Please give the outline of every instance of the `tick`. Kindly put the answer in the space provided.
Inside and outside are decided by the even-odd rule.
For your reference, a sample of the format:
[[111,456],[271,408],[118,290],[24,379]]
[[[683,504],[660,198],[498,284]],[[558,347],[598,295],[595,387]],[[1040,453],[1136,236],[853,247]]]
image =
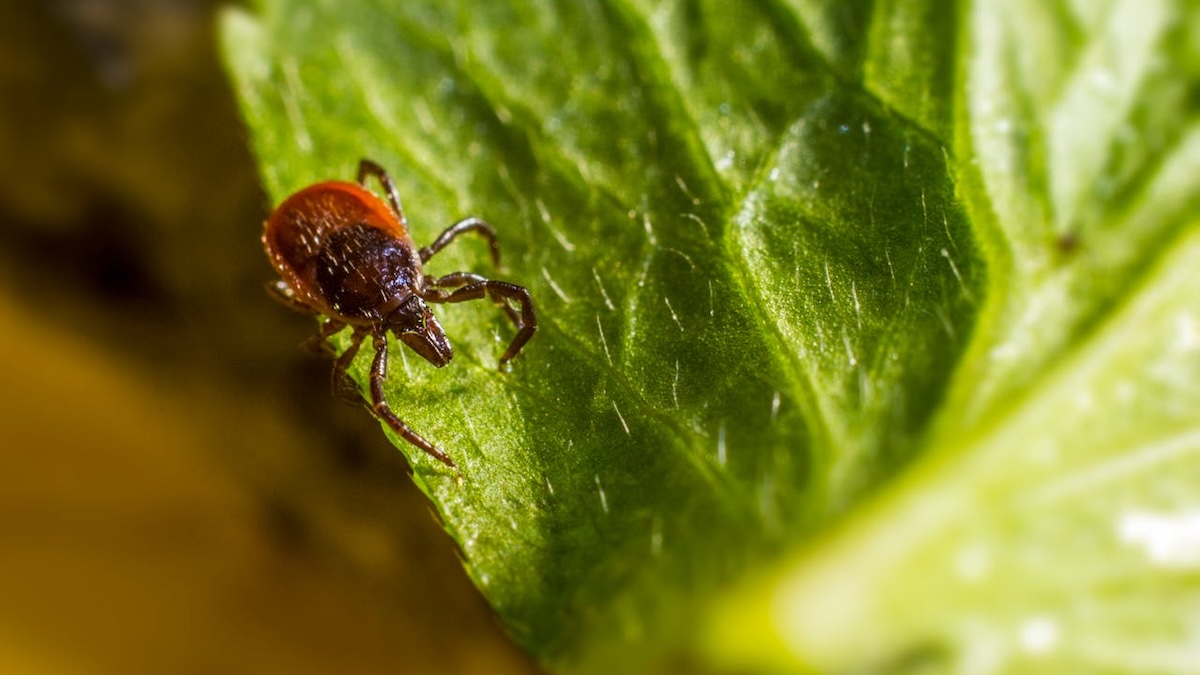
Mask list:
[[[268,257],[282,279],[267,287],[283,303],[299,311],[326,317],[317,335],[307,343],[333,355],[328,339],[348,326],[352,330],[349,347],[336,358],[332,374],[333,391],[361,402],[405,440],[457,471],[454,460],[410,428],[392,410],[382,390],[388,367],[388,331],[432,365],[443,368],[453,358],[453,348],[428,303],[456,303],[488,297],[505,312],[516,328],[516,334],[498,361],[501,369],[518,354],[538,328],[530,293],[524,287],[462,271],[435,278],[424,276],[423,264],[463,233],[475,233],[487,240],[494,266],[500,266],[499,246],[493,227],[475,216],[458,221],[439,235],[429,246],[417,249],[409,233],[398,190],[388,173],[379,165],[366,159],[360,161],[356,183],[329,180],[305,188],[285,199],[267,219],[262,239]],[[374,355],[369,374],[369,403],[346,372],[366,338],[371,337]],[[376,177],[386,192],[387,203],[365,187],[368,176]]]

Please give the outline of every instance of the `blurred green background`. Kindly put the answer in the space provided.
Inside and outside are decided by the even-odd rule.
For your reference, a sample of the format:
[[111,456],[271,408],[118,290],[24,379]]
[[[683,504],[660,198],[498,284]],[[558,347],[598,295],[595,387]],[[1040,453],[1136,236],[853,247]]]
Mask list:
[[267,205],[214,43],[216,3],[197,0],[18,0],[0,4],[0,346],[4,361],[0,435],[0,673],[214,673],[533,672],[533,666],[509,642],[463,573],[454,547],[407,476],[407,466],[363,411],[337,404],[328,391],[328,364],[296,348],[315,324],[273,303],[261,287],[273,276],[257,241]]

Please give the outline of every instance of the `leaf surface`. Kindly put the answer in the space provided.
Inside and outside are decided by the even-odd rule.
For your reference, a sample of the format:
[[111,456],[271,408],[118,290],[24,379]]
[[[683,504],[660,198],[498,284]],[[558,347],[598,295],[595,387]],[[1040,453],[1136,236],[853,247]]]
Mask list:
[[[1186,463],[1200,438],[1196,349],[1200,333],[1194,237],[1200,154],[1195,18],[1185,2],[1013,3],[654,0],[354,3],[269,0],[253,14],[227,14],[224,45],[268,189],[276,201],[318,179],[351,178],[360,156],[382,163],[398,182],[414,237],[422,245],[459,217],[478,214],[499,230],[505,268],[493,272],[479,242],[456,243],[428,264],[431,275],[467,269],[528,286],[536,302],[540,330],[505,374],[495,368],[514,327],[488,302],[437,307],[458,357],[440,371],[394,343],[386,394],[402,418],[458,461],[464,480],[401,440],[397,444],[463,551],[466,568],[519,642],[556,670],[600,673],[642,669],[681,653],[738,668],[842,670],[935,662],[966,668],[993,636],[1018,625],[1016,642],[992,650],[1000,667],[1038,656],[1040,664],[1123,664],[1060,648],[1094,616],[1139,619],[1118,612],[1152,597],[1165,618],[1147,633],[1176,649],[1196,596],[1171,592],[1174,577],[1112,523],[1180,522],[1200,492],[1194,461],[1164,493],[1152,470],[1119,473],[1129,499],[1103,501],[1091,485],[1138,456]],[[1033,573],[1041,565],[1069,577],[1075,563],[1101,553],[1125,567],[1064,585]],[[986,584],[962,577],[973,556],[987,560]],[[1020,652],[1020,625],[1050,650]],[[1095,584],[1120,582],[1110,604]],[[353,369],[364,382],[368,354]]]

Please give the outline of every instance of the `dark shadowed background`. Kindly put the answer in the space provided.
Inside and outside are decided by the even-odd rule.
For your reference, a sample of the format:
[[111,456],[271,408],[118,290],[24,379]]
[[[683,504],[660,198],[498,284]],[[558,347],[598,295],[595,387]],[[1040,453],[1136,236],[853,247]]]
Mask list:
[[0,414],[0,671],[31,673],[219,673],[530,672],[533,667],[511,646],[461,571],[455,550],[408,479],[406,465],[367,415],[330,397],[327,363],[297,349],[315,324],[273,303],[261,288],[273,276],[257,241],[267,205],[214,44],[216,3],[197,0],[19,0],[0,4],[0,339],[4,362]]

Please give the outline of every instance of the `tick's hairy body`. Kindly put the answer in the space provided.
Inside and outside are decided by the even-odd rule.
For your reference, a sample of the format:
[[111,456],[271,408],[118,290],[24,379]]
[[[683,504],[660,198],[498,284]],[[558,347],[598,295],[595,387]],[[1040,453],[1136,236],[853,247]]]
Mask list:
[[408,232],[400,227],[384,203],[367,190],[354,183],[331,181],[313,185],[294,194],[280,205],[270,220],[282,225],[267,228],[264,239],[269,255],[296,298],[323,314],[351,325],[366,326],[379,322],[425,283],[416,248]]
[[[387,173],[373,161],[361,160],[357,183],[326,181],[303,189],[284,200],[266,222],[263,241],[269,259],[283,279],[268,287],[283,302],[301,311],[327,317],[313,344],[331,352],[327,339],[347,326],[353,330],[350,347],[337,358],[332,376],[335,392],[362,400],[346,371],[367,335],[372,337],[375,356],[370,373],[370,409],[402,437],[452,468],[457,468],[450,457],[405,425],[391,410],[382,392],[387,366],[387,331],[391,332],[422,357],[441,368],[453,358],[453,351],[443,329],[427,303],[452,303],[488,297],[505,311],[518,332],[500,359],[501,368],[518,353],[538,327],[527,289],[462,271],[434,279],[425,277],[422,264],[462,233],[475,232],[488,240],[494,264],[499,264],[499,250],[493,228],[481,219],[469,218],[450,226],[430,246],[417,250],[409,233],[397,190]],[[375,175],[387,191],[388,204],[365,188],[366,177]]]

